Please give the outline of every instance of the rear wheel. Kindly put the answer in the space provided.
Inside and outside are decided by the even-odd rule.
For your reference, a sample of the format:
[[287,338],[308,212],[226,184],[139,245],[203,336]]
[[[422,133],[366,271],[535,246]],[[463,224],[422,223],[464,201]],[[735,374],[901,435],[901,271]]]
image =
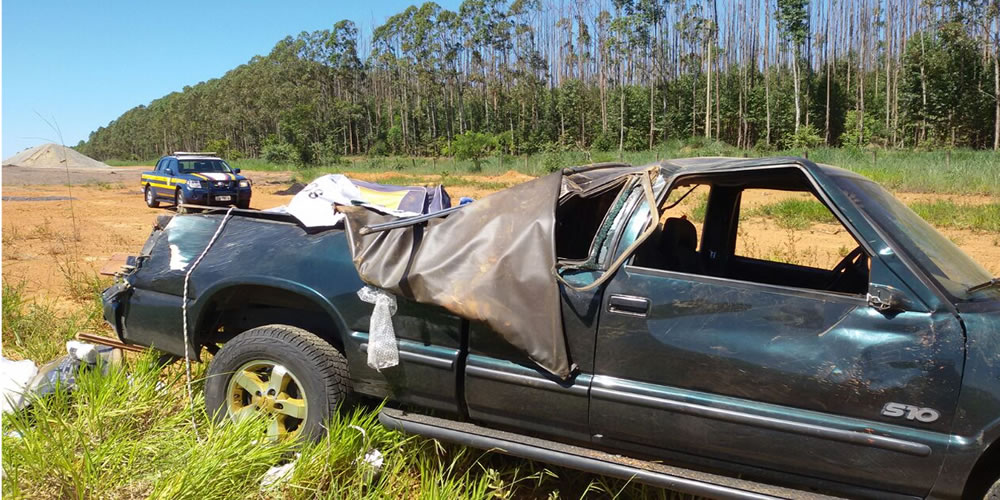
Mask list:
[[152,187],[148,183],[145,187],[144,192],[145,201],[148,207],[153,208],[159,207],[159,203],[156,198],[155,193]]
[[998,478],[989,489],[984,496],[984,500],[1000,500],[1000,478]]
[[207,411],[218,420],[232,419],[237,420],[253,414],[262,414],[267,422],[267,438],[274,440],[295,439],[300,437],[317,440],[325,433],[324,426],[338,406],[348,395],[348,376],[346,359],[333,346],[314,334],[299,328],[283,325],[269,325],[248,330],[226,343],[212,361],[209,367],[205,389]]

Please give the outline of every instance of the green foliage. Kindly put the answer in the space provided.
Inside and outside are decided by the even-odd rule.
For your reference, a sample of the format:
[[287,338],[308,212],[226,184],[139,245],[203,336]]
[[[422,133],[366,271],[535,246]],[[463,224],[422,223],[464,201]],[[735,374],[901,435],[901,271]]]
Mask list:
[[787,137],[785,147],[788,149],[810,149],[818,147],[824,142],[823,138],[819,135],[819,132],[813,125],[799,127],[801,128]]
[[771,218],[775,220],[780,227],[791,229],[806,229],[813,224],[822,223],[837,223],[830,210],[817,201],[790,198],[774,203],[760,206],[748,211],[745,216],[749,217],[760,216]]
[[804,43],[809,33],[809,15],[807,9],[808,0],[777,0],[777,7],[776,18],[782,34],[782,38],[789,42],[798,45]]
[[846,112],[845,131],[841,137],[841,143],[847,147],[865,147],[885,141],[885,131],[883,122],[877,116],[872,113],[865,113],[862,121],[860,113],[854,110]]
[[448,151],[458,160],[471,160],[474,164],[474,171],[482,171],[481,164],[484,157],[498,145],[497,137],[493,135],[479,132],[468,131],[455,137]]
[[337,145],[328,139],[326,142],[315,142],[311,144],[312,153],[311,155],[316,165],[327,166],[332,166],[346,164],[346,162],[341,155]]
[[959,203],[949,200],[937,200],[929,202],[917,202],[910,204],[910,208],[927,221],[935,226],[1000,233],[1000,203],[995,202],[983,204],[975,204]]
[[[848,34],[826,32],[831,28],[843,30],[849,23],[811,24],[806,0],[781,0],[771,6],[780,36],[771,41],[772,54],[791,49],[796,54],[762,68],[747,57],[755,51],[733,53],[717,35],[734,31],[732,16],[717,17],[701,3],[687,0],[666,7],[656,2],[614,2],[607,10],[583,8],[580,15],[557,19],[553,26],[540,28],[536,21],[546,6],[538,1],[492,4],[473,0],[453,12],[432,3],[407,8],[363,36],[352,22],[342,20],[330,28],[280,39],[269,53],[258,56],[218,78],[196,84],[127,111],[76,147],[96,159],[135,161],[156,158],[165,152],[218,146],[230,159],[263,157],[272,136],[297,152],[282,159],[308,165],[331,164],[337,156],[439,155],[443,146],[468,131],[501,136],[497,148],[510,155],[536,154],[552,143],[571,151],[645,151],[671,139],[705,135],[705,107],[713,108],[710,136],[743,149],[800,148],[820,136],[826,144],[909,149],[941,145],[981,149],[993,146],[993,76],[982,55],[990,52],[977,21],[995,16],[978,2],[967,2],[948,9],[927,9],[926,31],[901,33],[908,39],[885,40],[897,31],[876,28],[871,37],[851,37],[826,68],[827,44]],[[802,112],[815,131],[795,137],[795,81],[801,84]],[[706,44],[714,44],[711,100],[706,104]],[[811,58],[818,67],[806,63],[807,47],[825,55]],[[897,14],[904,18],[920,7],[914,2]],[[886,64],[893,77],[886,90]],[[793,78],[793,60],[798,62],[798,79]],[[873,22],[885,23],[884,11]],[[560,43],[538,43],[543,37]]]
[[617,138],[611,131],[604,131],[597,135],[592,143],[592,148],[598,151],[611,151],[617,149]]
[[12,283],[5,280],[2,285],[2,340],[4,356],[38,360],[47,360],[65,352],[65,341],[69,340],[80,330],[100,328],[103,324],[100,292],[108,284],[93,274],[86,274],[80,271],[67,271],[64,266],[64,274],[67,280],[67,290],[75,301],[83,306],[69,313],[55,304],[27,297],[24,282]]
[[261,151],[261,155],[266,162],[282,165],[290,165],[299,163],[300,159],[298,152],[294,146],[290,144],[281,142],[275,142],[264,145]]
[[978,41],[956,22],[941,24],[940,29],[914,34],[902,58],[903,72],[900,93],[900,104],[908,120],[907,129],[923,140],[935,139],[942,144],[966,143],[978,135],[985,135],[982,124],[993,124],[993,96],[985,92],[983,88],[992,88],[991,72],[985,70]]
[[230,139],[215,139],[207,142],[205,148],[208,151],[215,152],[225,159],[231,161],[239,160],[243,158],[243,153],[237,149],[233,148],[229,140]]

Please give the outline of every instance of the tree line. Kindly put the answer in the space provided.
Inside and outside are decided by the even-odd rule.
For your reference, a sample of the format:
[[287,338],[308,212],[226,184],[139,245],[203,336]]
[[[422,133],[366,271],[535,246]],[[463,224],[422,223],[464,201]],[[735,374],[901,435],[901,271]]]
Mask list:
[[348,155],[449,155],[477,140],[509,155],[573,149],[636,150],[652,148],[665,139],[699,136],[745,148],[769,149],[820,145],[899,148],[967,147],[1000,149],[1000,0],[593,0],[465,0],[455,12],[431,2],[406,8],[366,34],[349,20],[279,41],[268,55],[258,56],[218,78],[192,85],[128,111],[78,144],[79,151],[99,159],[147,159],[176,150],[218,149],[230,157],[264,157],[276,161],[323,165]]

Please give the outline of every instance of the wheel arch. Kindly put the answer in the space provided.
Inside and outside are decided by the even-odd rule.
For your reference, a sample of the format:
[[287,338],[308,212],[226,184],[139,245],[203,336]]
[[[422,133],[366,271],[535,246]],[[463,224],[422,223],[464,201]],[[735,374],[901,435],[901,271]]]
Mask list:
[[219,282],[202,291],[192,305],[194,334],[191,339],[193,352],[198,352],[197,346],[208,343],[223,342],[247,329],[270,324],[285,324],[305,329],[324,339],[343,353],[344,340],[343,336],[348,330],[343,317],[330,301],[317,290],[302,284],[281,278],[266,276],[243,276],[238,279]]
[[982,498],[994,482],[1000,479],[1000,437],[998,435],[980,456],[972,468],[966,481],[963,493],[962,498]]

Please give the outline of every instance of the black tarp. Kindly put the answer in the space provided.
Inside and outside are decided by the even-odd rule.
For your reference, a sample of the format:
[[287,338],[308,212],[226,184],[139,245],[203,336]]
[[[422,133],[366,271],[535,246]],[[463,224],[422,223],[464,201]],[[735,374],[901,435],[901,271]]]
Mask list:
[[544,369],[562,378],[568,377],[572,370],[563,332],[555,245],[556,211],[560,200],[573,195],[584,196],[632,181],[642,183],[651,198],[650,178],[658,167],[635,167],[627,165],[598,165],[568,169],[503,190],[451,212],[445,217],[416,219],[420,222],[387,230],[378,230],[378,225],[400,220],[363,207],[337,207],[347,216],[346,228],[355,265],[364,283],[422,303],[438,305],[463,318],[483,322]]

